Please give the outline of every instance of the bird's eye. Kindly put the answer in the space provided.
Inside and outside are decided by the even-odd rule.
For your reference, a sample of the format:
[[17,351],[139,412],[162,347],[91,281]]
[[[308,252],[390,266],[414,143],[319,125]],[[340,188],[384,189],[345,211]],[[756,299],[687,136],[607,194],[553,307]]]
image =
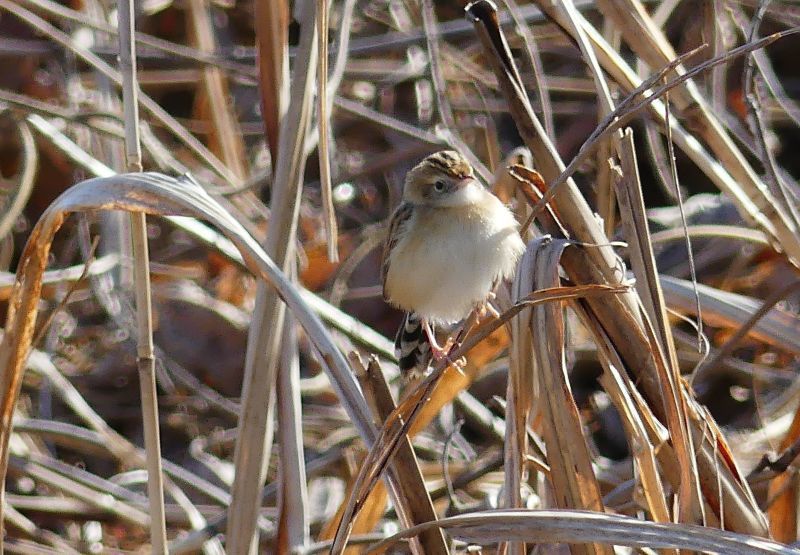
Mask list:
[[443,180],[439,180],[434,183],[434,190],[437,192],[442,192],[446,189],[446,184]]

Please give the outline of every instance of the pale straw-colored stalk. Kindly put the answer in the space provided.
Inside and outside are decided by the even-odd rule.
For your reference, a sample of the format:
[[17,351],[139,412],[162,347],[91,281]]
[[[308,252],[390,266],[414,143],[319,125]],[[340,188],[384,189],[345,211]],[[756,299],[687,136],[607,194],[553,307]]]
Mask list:
[[[130,225],[133,247],[137,332],[137,365],[139,373],[145,444],[147,457],[148,495],[151,522],[150,531],[152,550],[156,553],[166,553],[167,546],[157,397],[151,297],[147,235],[145,213],[133,211],[130,215]],[[141,173],[142,167],[138,120],[138,83],[136,75],[136,54],[134,36],[135,7],[131,0],[119,2],[118,9],[119,45],[120,49],[119,63],[122,82],[126,161],[129,171]]]

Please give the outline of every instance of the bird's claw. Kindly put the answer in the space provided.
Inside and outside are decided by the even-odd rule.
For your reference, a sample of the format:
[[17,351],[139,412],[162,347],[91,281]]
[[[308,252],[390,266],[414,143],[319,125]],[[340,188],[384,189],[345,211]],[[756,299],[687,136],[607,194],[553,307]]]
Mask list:
[[444,361],[449,365],[460,371],[466,366],[466,358],[462,356],[456,359],[452,359],[449,354],[452,346],[452,340],[449,339],[445,348],[443,348],[432,350],[432,357],[436,363]]
[[500,314],[491,302],[498,297],[491,291],[484,301],[478,306],[478,318],[482,321],[487,315],[491,315],[494,318],[499,318]]

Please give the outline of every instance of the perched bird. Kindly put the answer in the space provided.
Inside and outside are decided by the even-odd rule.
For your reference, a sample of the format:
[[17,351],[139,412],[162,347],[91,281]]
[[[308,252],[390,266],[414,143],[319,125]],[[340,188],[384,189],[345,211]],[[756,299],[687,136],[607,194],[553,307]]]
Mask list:
[[407,312],[397,335],[395,345],[401,371],[406,375],[410,373],[425,373],[432,357],[437,361],[446,356],[446,351],[436,343],[432,326],[452,324],[466,317],[475,308],[485,303],[498,282],[511,277],[525,246],[518,233],[518,224],[510,210],[475,178],[472,167],[460,153],[453,151],[440,151],[427,157],[407,174],[404,186],[403,201],[393,214],[383,252],[382,269],[383,294],[387,302]]

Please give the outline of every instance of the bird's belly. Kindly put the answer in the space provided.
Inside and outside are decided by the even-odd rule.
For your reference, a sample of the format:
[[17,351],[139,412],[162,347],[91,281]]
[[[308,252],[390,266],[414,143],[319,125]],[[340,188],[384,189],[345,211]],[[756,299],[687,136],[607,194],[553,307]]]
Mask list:
[[392,303],[408,311],[412,311],[433,322],[451,323],[466,317],[475,305],[485,300],[496,280],[510,275],[518,253],[515,249],[522,243],[511,221],[509,226],[498,225],[487,228],[485,223],[444,218],[418,224],[416,233],[399,241],[392,255],[386,285],[387,294]]

